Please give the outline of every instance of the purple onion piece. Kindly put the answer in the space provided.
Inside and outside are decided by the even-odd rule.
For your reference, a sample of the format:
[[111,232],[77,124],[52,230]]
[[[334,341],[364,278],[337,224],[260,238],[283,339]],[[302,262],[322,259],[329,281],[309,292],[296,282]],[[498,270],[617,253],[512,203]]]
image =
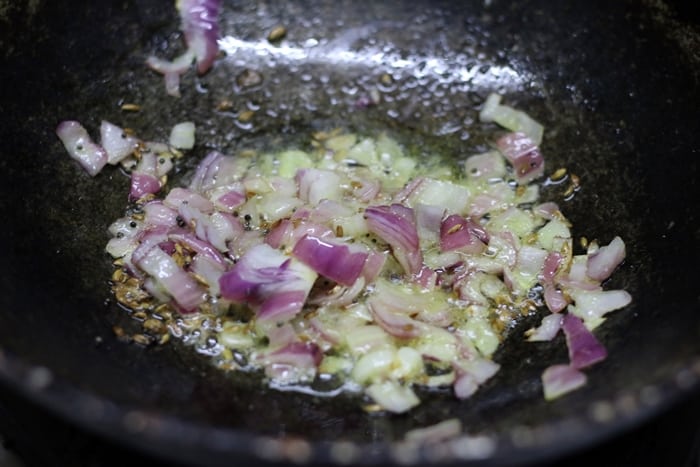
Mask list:
[[286,239],[290,237],[293,230],[293,226],[291,221],[287,219],[283,219],[274,227],[268,233],[265,238],[265,242],[273,248],[277,249],[283,246]]
[[300,312],[304,305],[308,292],[304,290],[293,290],[289,291],[283,291],[271,293],[268,296],[261,304],[258,310],[257,317],[259,322],[266,321],[282,322],[287,321],[295,316]]
[[263,243],[251,247],[232,268],[222,276],[219,282],[221,293],[224,298],[240,303],[246,303],[258,311],[258,322],[282,322],[291,319],[301,310],[317,276],[313,271],[303,264]]
[[562,328],[565,334],[570,358],[571,366],[577,369],[585,368],[603,360],[607,357],[607,351],[591,332],[585,326],[582,320],[573,314],[568,313],[563,317]]
[[457,250],[475,254],[481,253],[486,247],[485,243],[488,243],[488,235],[482,226],[468,218],[465,218],[459,215],[450,215],[441,222],[440,229],[440,248],[442,252]]
[[559,268],[562,263],[563,259],[562,255],[558,252],[552,250],[547,256],[544,263],[542,271],[542,278],[545,283],[550,283],[554,278]]
[[172,296],[174,301],[181,309],[181,311],[187,313],[195,311],[199,305],[203,303],[205,299],[205,292],[203,288],[197,281],[181,268],[177,264],[173,258],[165,252],[159,248],[152,248],[135,264],[152,277]]
[[221,0],[180,0],[179,7],[182,24],[182,28],[188,48],[194,52],[197,64],[197,70],[199,74],[204,74],[210,69],[218,53],[218,43],[219,33],[218,18],[221,6]]
[[558,313],[565,309],[569,303],[562,291],[558,289],[558,288],[551,284],[544,284],[544,295],[545,303],[549,310],[554,313]]
[[137,200],[146,195],[157,193],[161,188],[160,181],[155,176],[134,171],[131,175],[131,184],[129,198],[132,200]]
[[216,203],[224,208],[228,211],[231,212],[246,202],[247,198],[245,192],[237,189],[233,189],[222,195],[215,200]]
[[378,206],[368,207],[365,211],[365,216],[369,230],[391,246],[393,254],[399,263],[408,274],[413,275],[419,273],[423,265],[423,260],[419,245],[419,240],[412,209],[398,204],[393,204],[389,206]]
[[513,166],[518,183],[525,184],[540,176],[544,173],[544,159],[537,146],[529,137],[522,133],[509,133],[498,139],[496,145],[499,150]]
[[297,242],[293,249],[292,255],[300,260],[319,274],[343,285],[350,286],[355,283],[362,273],[368,254],[363,248],[352,251],[349,245],[341,244],[317,237],[306,235]]

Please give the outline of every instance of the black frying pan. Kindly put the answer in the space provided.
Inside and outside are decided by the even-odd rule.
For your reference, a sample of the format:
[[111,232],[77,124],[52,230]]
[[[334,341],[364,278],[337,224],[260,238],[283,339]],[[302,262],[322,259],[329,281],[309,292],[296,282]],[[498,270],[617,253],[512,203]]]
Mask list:
[[[546,1],[376,2],[365,1],[225,2],[221,31],[242,41],[234,55],[223,59],[204,78],[186,74],[179,101],[166,96],[161,79],[143,66],[146,55],[173,56],[181,50],[176,13],[170,1],[112,1],[98,2],[0,2],[0,115],[0,213],[6,224],[0,231],[0,382],[37,406],[114,442],[139,447],[162,458],[219,465],[247,459],[373,463],[391,461],[396,443],[406,431],[457,416],[472,439],[455,461],[485,457],[484,464],[534,461],[600,441],[651,416],[697,388],[700,377],[700,316],[697,281],[699,229],[697,220],[698,112],[700,101],[700,37],[692,22],[662,2],[550,2]],[[190,118],[198,123],[198,147],[180,175],[210,148],[226,151],[274,143],[279,134],[285,140],[306,140],[311,131],[339,125],[355,130],[389,129],[410,144],[425,144],[458,157],[484,148],[489,138],[476,121],[479,103],[494,89],[547,126],[543,148],[550,169],[562,165],[581,176],[583,189],[563,207],[575,225],[574,235],[608,241],[617,233],[627,241],[628,258],[608,287],[629,289],[635,299],[631,306],[613,314],[597,332],[611,357],[591,370],[587,387],[553,402],[544,402],[538,377],[545,366],[567,359],[562,341],[537,345],[522,343],[521,329],[513,333],[496,357],[503,370],[468,401],[460,402],[445,393],[427,394],[421,407],[403,416],[373,416],[360,411],[354,395],[327,399],[266,389],[257,377],[224,375],[179,343],[147,349],[118,340],[111,328],[137,326],[110,298],[107,281],[112,267],[104,251],[107,225],[124,211],[127,180],[118,170],[107,170],[92,180],[69,160],[53,131],[60,120],[79,119],[94,133],[102,119],[133,128],[144,137],[163,140],[174,123]],[[359,109],[356,100],[375,88],[385,71],[396,77],[376,106]],[[255,49],[277,23],[288,26],[285,46],[268,52]],[[249,88],[238,86],[235,78],[247,67],[263,73],[263,84]],[[237,124],[236,111],[259,107],[250,125]],[[232,112],[213,111],[222,98],[233,101]],[[139,103],[143,111],[133,114],[119,109],[123,103]],[[386,51],[383,61],[370,58],[378,49]],[[440,450],[418,454],[434,461]],[[559,200],[562,194],[550,189],[544,195]]]

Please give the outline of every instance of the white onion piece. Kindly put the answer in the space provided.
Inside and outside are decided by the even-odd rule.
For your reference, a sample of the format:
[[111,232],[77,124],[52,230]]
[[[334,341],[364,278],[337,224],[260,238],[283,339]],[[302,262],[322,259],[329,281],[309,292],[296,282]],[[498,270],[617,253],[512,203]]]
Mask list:
[[503,177],[506,171],[504,159],[500,153],[496,151],[490,151],[485,153],[471,156],[465,161],[465,172],[468,178],[475,180],[486,180],[499,179]]
[[485,122],[493,122],[497,111],[502,99],[501,95],[494,93],[488,94],[488,96],[479,114],[480,121]]
[[188,70],[195,58],[193,51],[189,50],[179,56],[171,62],[152,56],[146,60],[146,65],[153,70],[165,76],[165,82],[166,92],[173,97],[180,97],[180,91],[179,87],[180,81],[180,76]]
[[606,280],[625,258],[625,245],[623,241],[620,237],[616,236],[609,245],[601,247],[594,253],[588,255],[586,274],[592,279],[600,281]]
[[396,348],[382,348],[371,351],[361,357],[356,363],[353,369],[352,374],[353,380],[361,384],[381,380],[387,377],[394,363],[396,356]]
[[601,322],[600,319],[606,314],[610,312],[624,307],[631,303],[632,298],[630,294],[623,290],[598,291],[578,290],[571,290],[570,293],[574,300],[575,306],[571,308],[574,314],[583,319],[589,327],[595,327]]
[[420,403],[418,398],[410,387],[404,386],[395,381],[387,381],[373,384],[366,389],[366,394],[384,409],[394,413],[401,413],[406,412]]
[[570,365],[565,365],[561,364],[548,367],[542,374],[542,381],[545,400],[552,400],[581,387],[586,384],[587,379],[586,375]]
[[460,399],[466,399],[472,396],[477,390],[479,386],[474,376],[469,373],[463,373],[457,377],[453,385],[455,396]]
[[168,194],[163,201],[165,205],[178,210],[183,205],[185,205],[198,210],[204,213],[212,213],[214,210],[214,204],[206,198],[198,193],[184,188],[173,188]]
[[112,237],[108,242],[106,246],[105,251],[110,254],[114,258],[121,258],[134,251],[138,247],[138,242],[135,238],[131,237]]
[[532,328],[525,332],[525,334],[528,338],[527,340],[532,342],[545,341],[549,341],[554,338],[561,328],[563,321],[563,315],[555,313],[545,316],[542,320],[540,326]]
[[107,121],[103,120],[100,127],[101,143],[108,155],[107,163],[114,165],[131,155],[135,151],[139,144],[139,140],[135,137],[125,132],[122,128]]
[[189,122],[182,122],[177,124],[172,128],[169,139],[169,144],[174,147],[180,149],[193,149],[195,142],[195,123],[187,121]]
[[108,228],[109,233],[113,236],[129,237],[133,237],[137,235],[142,231],[144,227],[144,223],[133,219],[129,217],[125,217],[119,219],[111,224]]
[[108,155],[105,149],[93,142],[85,128],[79,123],[75,121],[65,121],[60,123],[56,130],[57,134],[71,158],[77,161],[90,176],[96,176],[108,161]]
[[486,358],[477,357],[472,359],[455,362],[455,367],[459,369],[460,371],[469,373],[479,385],[484,383],[495,375],[500,370],[500,365]]
[[482,122],[495,122],[504,127],[514,132],[521,132],[527,135],[537,145],[541,144],[544,127],[526,113],[500,103],[502,98],[499,94],[493,93],[488,96],[480,113],[479,117]]
[[341,200],[343,195],[341,180],[340,176],[334,171],[314,169],[300,169],[297,173],[295,178],[298,186],[298,195],[300,199],[313,205],[317,205],[323,200]]

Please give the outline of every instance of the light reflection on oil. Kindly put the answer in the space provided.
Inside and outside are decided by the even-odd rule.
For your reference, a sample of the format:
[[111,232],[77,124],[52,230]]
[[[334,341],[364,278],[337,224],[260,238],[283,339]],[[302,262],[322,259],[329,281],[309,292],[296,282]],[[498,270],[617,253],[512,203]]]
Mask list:
[[302,46],[286,43],[274,45],[263,39],[256,41],[248,41],[229,35],[219,39],[219,46],[236,66],[285,66],[293,69],[300,64],[342,67],[346,69],[362,68],[414,77],[419,85],[428,80],[435,80],[443,84],[461,84],[468,83],[471,89],[497,89],[502,92],[513,92],[523,88],[532,78],[521,73],[507,65],[499,65],[491,62],[481,54],[470,56],[465,53],[454,53],[446,57],[408,55],[390,45],[381,46],[373,44],[354,51],[352,47],[358,38],[364,38],[364,28],[346,31],[341,37],[328,41],[306,40]]

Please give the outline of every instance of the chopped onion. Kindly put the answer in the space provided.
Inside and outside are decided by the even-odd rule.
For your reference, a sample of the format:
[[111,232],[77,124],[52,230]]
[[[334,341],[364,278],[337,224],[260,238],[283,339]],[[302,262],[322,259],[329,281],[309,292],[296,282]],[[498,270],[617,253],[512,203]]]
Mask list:
[[419,241],[412,209],[398,204],[393,204],[389,206],[375,206],[365,209],[365,215],[370,232],[374,233],[391,246],[393,254],[406,272],[412,275],[417,274],[423,266],[422,254],[419,248]]
[[107,153],[108,157],[107,163],[112,164],[117,164],[125,158],[131,155],[135,151],[139,144],[139,140],[133,136],[128,134],[121,128],[107,121],[102,121],[100,129],[101,139],[101,144]]
[[457,215],[451,215],[443,220],[440,227],[440,247],[441,251],[459,250],[465,253],[477,254],[483,251],[489,239],[488,234],[481,226],[470,219]]
[[588,257],[586,274],[591,278],[600,281],[606,280],[625,258],[625,245],[620,237],[615,237],[608,246],[604,246],[599,249]]
[[342,244],[312,236],[306,235],[295,244],[292,254],[319,274],[343,285],[349,286],[354,284],[360,276],[369,253],[363,248],[351,245]]
[[411,388],[402,385],[395,381],[384,381],[386,382],[377,383],[370,385],[366,390],[367,395],[385,409],[395,413],[402,413],[407,411],[419,404],[419,400]]
[[410,338],[417,337],[421,332],[421,323],[409,317],[405,314],[392,310],[393,306],[382,299],[381,295],[376,294],[368,299],[367,303],[375,320],[387,333],[400,338]]
[[265,244],[261,244],[252,248],[226,273],[220,279],[221,296],[234,302],[247,303],[258,308],[258,319],[262,321],[287,321],[295,316],[302,308],[310,290],[316,278],[316,273],[301,263],[289,257]]
[[323,355],[319,347],[313,343],[292,342],[285,346],[272,352],[266,353],[264,357],[265,363],[269,365],[277,365],[281,364],[290,366],[297,369],[315,369],[321,362]]
[[595,290],[578,290],[574,289],[569,292],[575,302],[575,307],[572,308],[574,314],[581,318],[588,324],[590,323],[593,327],[597,326],[604,315],[612,311],[625,307],[630,303],[632,299],[630,294],[623,290],[613,290],[609,291]]
[[458,376],[453,385],[455,396],[460,399],[466,399],[472,396],[477,390],[479,386],[475,378],[469,373],[464,373]]
[[212,213],[215,209],[214,204],[205,197],[194,191],[182,188],[173,188],[168,194],[163,201],[165,205],[179,210],[182,206],[186,206],[204,213]]
[[553,339],[562,327],[563,319],[563,315],[555,313],[548,315],[543,318],[539,327],[530,329],[525,333],[529,341],[537,342],[538,341],[549,341]]
[[584,325],[581,319],[571,314],[565,314],[562,320],[562,328],[565,333],[571,364],[574,368],[579,369],[590,366],[600,361],[604,360],[607,356],[607,352],[605,349],[595,337]]
[[332,171],[315,169],[302,169],[297,172],[296,179],[299,192],[298,196],[302,201],[306,201],[312,205],[317,205],[323,200],[340,200],[342,196],[341,180],[338,174]]
[[543,157],[535,143],[529,137],[522,133],[509,133],[500,138],[497,142],[497,146],[499,150],[514,167],[516,180],[522,184],[530,181],[541,176],[544,172],[544,161]]
[[544,295],[545,303],[548,309],[553,313],[557,313],[565,309],[569,304],[569,302],[563,292],[559,289],[551,284],[544,284]]
[[192,122],[184,122],[176,124],[172,129],[169,138],[169,144],[174,147],[180,149],[193,149],[195,142],[195,124]]
[[86,129],[79,123],[75,121],[65,121],[60,123],[56,130],[57,134],[71,158],[77,161],[90,176],[94,176],[101,171],[108,160],[108,154],[102,147],[94,143],[90,137]]
[[173,227],[177,226],[177,218],[178,214],[176,210],[172,209],[171,207],[165,206],[163,202],[159,200],[154,200],[144,205],[143,209],[144,213],[144,221],[147,225],[160,226]]
[[181,29],[183,30],[188,48],[186,52],[170,62],[152,56],[147,59],[146,64],[155,71],[164,75],[167,93],[173,96],[180,96],[179,88],[180,76],[188,70],[192,62],[196,60],[198,74],[204,74],[210,69],[218,53],[218,42],[219,28],[217,23],[219,11],[221,6],[221,0],[181,0],[177,3],[182,24]]
[[[492,359],[507,330],[531,307],[553,311],[526,333],[529,341],[550,341],[564,328],[571,364],[551,366],[542,376],[546,396],[550,399],[586,383],[581,370],[603,359],[607,353],[589,330],[602,323],[605,313],[630,303],[630,295],[623,291],[604,291],[601,284],[624,259],[624,244],[618,237],[602,249],[592,242],[587,254],[574,256],[571,226],[555,203],[537,204],[539,188],[530,182],[544,171],[536,125],[491,96],[482,110],[483,118],[506,124],[513,131],[496,142],[500,151],[470,157],[456,176],[446,166],[425,164],[405,155],[400,145],[384,134],[377,139],[348,135],[318,136],[309,152],[296,149],[239,158],[211,151],[194,170],[188,187],[176,187],[155,198],[180,153],[172,148],[192,148],[195,127],[189,123],[174,126],[169,144],[124,140],[119,127],[104,122],[111,151],[132,174],[131,197],[135,202],[127,216],[110,225],[107,249],[131,277],[114,282],[116,297],[146,297],[144,304],[122,298],[123,305],[146,311],[164,306],[176,316],[191,313],[167,324],[176,336],[196,329],[201,335],[191,337],[202,353],[217,354],[219,364],[229,368],[264,369],[272,387],[309,391],[301,385],[332,376],[348,388],[361,388],[377,405],[369,408],[402,413],[419,403],[412,386],[448,387],[461,399],[469,398],[501,368]],[[506,159],[514,166],[516,183],[507,176]],[[181,10],[207,2],[182,2]]]
[[136,172],[132,172],[131,179],[130,199],[137,200],[148,194],[156,193],[161,189],[161,185],[158,179],[152,175]]
[[487,98],[479,115],[480,120],[484,122],[490,122],[495,121],[500,125],[514,132],[521,132],[528,136],[537,146],[541,143],[543,132],[543,126],[525,113],[514,109],[508,106],[500,104],[502,98],[499,94],[492,93]]
[[465,173],[469,178],[477,180],[496,180],[502,178],[505,174],[506,170],[503,158],[499,152],[495,151],[490,151],[482,154],[470,156],[465,163]]
[[181,308],[185,312],[194,312],[200,304],[204,302],[205,291],[192,277],[179,267],[173,258],[159,248],[151,248],[137,263],[138,267],[155,279],[170,295]]
[[552,400],[581,387],[586,384],[586,375],[574,367],[569,365],[554,365],[549,367],[543,372],[542,377],[544,396],[546,400]]
[[193,50],[196,60],[198,73],[205,74],[211,67],[218,52],[218,42],[219,34],[218,17],[222,2],[221,0],[179,0],[179,9],[182,22],[182,27],[188,47]]

